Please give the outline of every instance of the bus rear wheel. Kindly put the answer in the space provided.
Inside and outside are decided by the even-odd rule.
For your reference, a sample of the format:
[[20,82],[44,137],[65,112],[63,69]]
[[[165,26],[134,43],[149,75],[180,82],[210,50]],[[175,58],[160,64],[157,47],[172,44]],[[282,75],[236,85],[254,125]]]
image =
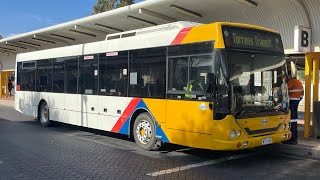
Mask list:
[[155,126],[153,121],[152,118],[149,113],[141,113],[136,119],[134,123],[133,130],[134,139],[137,145],[143,149],[148,150],[158,150],[161,146],[161,142],[160,142],[156,139],[156,135]]
[[45,101],[41,103],[39,109],[39,113],[38,118],[43,126],[46,127],[50,126],[51,125],[51,121],[49,119],[49,108],[46,102]]

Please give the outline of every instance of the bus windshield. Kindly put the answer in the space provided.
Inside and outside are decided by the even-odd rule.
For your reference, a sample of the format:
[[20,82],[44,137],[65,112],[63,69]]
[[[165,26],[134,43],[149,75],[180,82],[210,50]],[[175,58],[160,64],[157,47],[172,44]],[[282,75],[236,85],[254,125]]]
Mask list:
[[286,113],[288,98],[285,82],[286,74],[285,59],[283,54],[268,54],[253,52],[231,50],[226,52],[229,74],[230,87],[231,95],[231,112],[236,115],[237,118],[242,118],[250,116],[254,117],[259,116],[259,113],[272,113],[275,115],[281,113]]

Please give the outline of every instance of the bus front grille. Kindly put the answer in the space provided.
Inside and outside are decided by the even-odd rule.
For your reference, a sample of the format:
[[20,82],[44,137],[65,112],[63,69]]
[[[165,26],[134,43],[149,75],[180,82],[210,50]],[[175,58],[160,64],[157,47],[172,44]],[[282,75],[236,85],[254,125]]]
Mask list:
[[270,133],[278,131],[279,127],[280,129],[281,124],[280,124],[276,127],[264,129],[254,130],[250,130],[249,128],[245,128],[245,132],[246,131],[248,135],[255,135],[259,134]]

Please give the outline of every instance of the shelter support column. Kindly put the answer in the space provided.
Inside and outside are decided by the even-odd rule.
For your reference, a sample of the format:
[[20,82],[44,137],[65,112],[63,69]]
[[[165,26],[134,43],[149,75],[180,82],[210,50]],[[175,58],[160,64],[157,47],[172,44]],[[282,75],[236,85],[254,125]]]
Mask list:
[[5,85],[5,96],[7,99],[9,94],[8,85],[9,73],[7,72],[4,73],[5,79],[5,83],[4,81]]
[[313,59],[313,102],[318,101],[319,101],[319,68],[320,54],[316,57],[318,58]]
[[307,53],[305,59],[305,97],[305,106],[304,125],[304,138],[308,138],[311,136],[310,119],[311,111],[310,113],[311,105],[311,76],[312,64],[312,60],[313,58],[312,53]]
[[[310,138],[312,134],[312,130],[310,126],[311,114],[311,102],[312,104],[316,101],[319,101],[319,68],[320,54],[319,52],[315,52],[313,53],[308,53],[306,54],[305,63],[305,106],[304,127],[304,138]],[[312,102],[311,99],[311,80],[312,79],[313,91],[312,98]],[[315,118],[312,118],[313,124],[312,122],[313,126],[315,124],[314,119]],[[312,77],[311,75],[312,72]]]
[[[312,102],[314,107],[316,101],[317,103],[319,100],[319,69],[320,53],[317,53],[317,55],[313,60],[313,72],[312,76],[313,82],[312,80],[313,88],[313,100]],[[318,126],[319,122],[315,122],[316,120],[314,116],[314,111],[312,114],[312,123],[314,127],[313,130],[314,130],[313,135],[315,137],[317,137],[318,133],[318,130],[316,126],[317,124]]]

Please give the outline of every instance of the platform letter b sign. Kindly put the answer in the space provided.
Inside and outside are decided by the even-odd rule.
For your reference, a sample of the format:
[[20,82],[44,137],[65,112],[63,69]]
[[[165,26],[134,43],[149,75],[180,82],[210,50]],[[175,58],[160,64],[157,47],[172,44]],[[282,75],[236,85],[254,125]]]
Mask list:
[[302,29],[301,34],[301,46],[307,48],[309,45],[309,39],[308,41],[309,37],[309,33],[307,31],[303,31]]
[[294,50],[297,52],[310,52],[311,50],[311,29],[307,27],[297,26],[295,27],[294,36]]

